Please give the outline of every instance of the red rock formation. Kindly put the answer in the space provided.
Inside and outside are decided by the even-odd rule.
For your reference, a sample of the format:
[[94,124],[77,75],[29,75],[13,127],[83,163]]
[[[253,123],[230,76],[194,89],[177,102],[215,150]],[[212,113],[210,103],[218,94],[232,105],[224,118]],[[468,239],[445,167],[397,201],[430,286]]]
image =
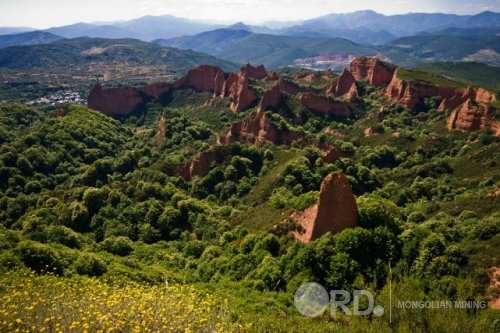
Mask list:
[[160,118],[157,127],[157,131],[156,136],[158,144],[160,145],[164,143],[165,135],[165,131],[166,115],[167,114],[163,113]]
[[221,97],[230,97],[233,92],[235,88],[234,88],[237,84],[239,77],[239,75],[234,73],[229,73],[228,77],[227,78],[223,84],[221,91]]
[[270,108],[274,108],[278,107],[281,101],[281,94],[280,87],[277,83],[274,86],[265,92],[259,106],[259,112],[265,111],[266,110]]
[[139,92],[145,95],[150,98],[157,100],[161,100],[169,91],[171,86],[167,83],[155,83],[153,84],[147,85],[142,87],[136,88]]
[[351,72],[348,71],[344,68],[341,74],[338,79],[333,82],[326,90],[325,94],[333,94],[338,97],[344,96],[347,100],[352,101],[358,96],[358,92],[354,77]]
[[302,135],[299,133],[290,131],[286,129],[279,130],[272,122],[270,122],[267,118],[264,112],[254,112],[248,117],[239,122],[233,123],[229,131],[218,138],[218,143],[223,144],[233,142],[251,143],[259,145],[264,143],[289,144],[293,141],[302,140]]
[[180,176],[184,179],[189,180],[197,176],[202,177],[206,176],[211,170],[212,163],[220,162],[221,156],[215,149],[211,149],[206,151],[198,153],[190,160],[182,164],[168,165],[165,173]]
[[202,65],[194,69],[189,70],[186,76],[183,77],[173,83],[173,89],[187,88],[191,88],[199,92],[211,92],[218,96],[221,92],[224,84],[225,79],[225,75],[223,71],[219,67],[207,65]]
[[255,67],[249,64],[246,64],[245,66],[241,68],[241,72],[246,74],[247,77],[252,79],[261,80],[267,77],[267,72],[264,66],[262,65]]
[[397,69],[391,81],[385,90],[384,96],[389,99],[402,104],[410,108],[415,107],[417,103],[426,97],[440,96],[444,99],[450,99],[457,94],[457,89],[455,88],[439,86],[431,84],[415,81],[408,82],[398,78],[398,71]]
[[500,122],[492,120],[491,117],[495,109],[484,104],[476,104],[469,98],[462,106],[460,109],[453,111],[449,118],[447,126],[448,130],[475,131],[490,128],[494,131],[495,135],[500,136]]
[[269,73],[268,73],[266,77],[266,78],[263,79],[263,81],[274,81],[279,80],[279,78],[278,74],[274,71],[273,71]]
[[104,89],[98,82],[92,89],[88,97],[88,107],[92,109],[100,111],[107,115],[119,115],[128,114],[134,111],[143,101],[143,100],[136,88],[129,87],[115,88]]
[[243,110],[247,108],[255,102],[256,97],[252,90],[250,89],[247,76],[243,73],[239,74],[235,74],[231,73],[228,77],[223,86],[221,96],[224,97],[231,97],[232,102],[230,107],[233,112],[238,112]]
[[475,100],[476,102],[481,103],[488,104],[496,101],[497,99],[495,95],[491,92],[482,88],[478,88],[475,92]]
[[317,112],[325,114],[343,117],[347,117],[351,116],[351,112],[347,104],[339,101],[334,101],[322,96],[317,95],[309,93],[304,93],[299,95],[299,101],[302,105],[311,110]]
[[284,79],[280,79],[277,84],[279,85],[281,91],[288,94],[292,95],[296,95],[302,92],[313,92],[315,91],[311,88],[300,87],[294,83],[288,81]]
[[385,110],[384,106],[381,106],[381,107],[376,116],[378,121],[380,121],[380,122],[384,120],[385,116]]
[[92,89],[88,97],[88,104],[89,108],[94,109],[111,116],[116,115],[123,115],[131,113],[141,104],[150,99],[154,99],[159,100],[169,92],[170,86],[165,83],[157,83],[137,88],[131,87],[109,88],[103,88],[98,82]]
[[349,183],[346,177],[343,173],[335,173],[327,176],[323,181],[319,194],[318,203],[299,213],[294,213],[291,217],[292,220],[300,224],[305,231],[295,233],[296,239],[303,242],[308,242],[316,239],[329,232],[336,234],[347,228],[353,228],[358,226],[359,216],[356,201]]
[[393,76],[394,70],[392,66],[376,58],[357,57],[351,62],[350,67],[352,74],[356,80],[367,80],[369,84],[376,86],[382,85],[390,82]]
[[311,84],[312,83],[321,79],[321,74],[318,72],[313,72],[309,73],[305,73],[300,75],[297,75],[294,79],[294,81],[304,81]]
[[321,142],[315,142],[314,146],[318,148],[323,154],[323,161],[326,163],[333,163],[339,159],[341,158],[341,154],[338,148],[334,145],[327,142]]
[[364,136],[367,137],[371,137],[377,135],[377,134],[376,130],[372,127],[369,127],[364,130]]

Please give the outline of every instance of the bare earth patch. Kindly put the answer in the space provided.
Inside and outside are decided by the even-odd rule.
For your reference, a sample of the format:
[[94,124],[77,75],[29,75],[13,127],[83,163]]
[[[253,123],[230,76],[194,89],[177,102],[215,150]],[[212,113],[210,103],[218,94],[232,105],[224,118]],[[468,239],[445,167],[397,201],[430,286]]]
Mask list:
[[488,290],[491,294],[489,301],[489,307],[493,309],[500,309],[500,267],[493,267],[491,268],[490,268],[488,273],[490,278],[490,284],[488,288]]

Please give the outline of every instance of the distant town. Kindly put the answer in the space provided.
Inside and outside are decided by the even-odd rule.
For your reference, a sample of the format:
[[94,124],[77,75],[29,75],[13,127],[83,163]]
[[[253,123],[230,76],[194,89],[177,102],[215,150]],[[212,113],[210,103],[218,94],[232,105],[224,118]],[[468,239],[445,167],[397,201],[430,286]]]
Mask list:
[[51,106],[67,103],[86,104],[86,100],[82,98],[79,92],[58,90],[59,91],[47,96],[39,98],[35,100],[27,102],[28,105],[37,105],[42,104],[53,105]]

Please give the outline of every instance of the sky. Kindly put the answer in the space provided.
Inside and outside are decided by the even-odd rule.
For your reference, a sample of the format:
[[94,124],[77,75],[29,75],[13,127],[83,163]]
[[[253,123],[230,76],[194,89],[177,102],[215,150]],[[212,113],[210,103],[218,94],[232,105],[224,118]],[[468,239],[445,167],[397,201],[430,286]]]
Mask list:
[[332,13],[343,13],[361,10],[370,9],[387,15],[414,12],[439,12],[461,14],[475,14],[487,10],[500,12],[500,0],[397,0],[393,1],[373,0],[0,0],[0,27],[15,26],[27,26],[39,29],[70,24],[78,22],[106,22],[131,19],[146,15],[162,15],[167,14],[182,17],[213,22],[230,23],[241,21],[252,24],[260,24],[267,21],[286,21],[306,19]]

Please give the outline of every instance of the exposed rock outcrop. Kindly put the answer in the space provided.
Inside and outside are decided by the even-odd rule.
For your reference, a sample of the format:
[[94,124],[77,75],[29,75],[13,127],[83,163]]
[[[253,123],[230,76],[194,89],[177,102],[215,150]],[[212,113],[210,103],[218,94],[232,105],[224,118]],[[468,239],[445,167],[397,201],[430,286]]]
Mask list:
[[372,127],[369,127],[364,130],[364,136],[367,137],[371,137],[377,135],[377,134],[376,130]]
[[168,165],[164,171],[168,174],[179,176],[187,180],[189,180],[197,176],[202,177],[206,176],[211,170],[212,163],[220,163],[222,158],[218,151],[214,149],[209,149],[211,150],[204,151],[197,154],[191,159],[185,163]]
[[183,77],[173,83],[173,89],[187,88],[191,88],[199,92],[209,92],[214,93],[215,96],[221,94],[222,90],[225,80],[225,75],[223,71],[219,67],[207,65],[202,65],[198,67],[190,70],[189,70],[186,76]]
[[136,110],[139,105],[143,103],[148,99],[158,99],[169,91],[169,86],[166,84],[156,84],[138,88],[129,87],[111,88],[103,88],[98,82],[90,92],[88,99],[88,106],[92,109],[98,110],[108,115],[122,115],[129,114]]
[[298,75],[294,78],[294,81],[304,81],[310,84],[321,79],[321,75],[320,73],[315,71],[315,72],[306,73]]
[[332,100],[328,98],[310,93],[303,93],[299,95],[299,101],[302,105],[311,110],[315,112],[336,116],[343,117],[347,117],[351,116],[351,112],[347,103]]
[[223,84],[221,97],[230,97],[232,101],[230,107],[233,112],[238,112],[243,110],[247,108],[251,105],[256,101],[256,97],[252,90],[251,90],[249,86],[248,79],[245,73],[235,74],[231,73]]
[[299,213],[294,213],[290,219],[301,225],[304,230],[295,232],[296,239],[303,242],[308,242],[317,239],[328,232],[337,233],[347,228],[353,228],[358,226],[359,216],[356,201],[349,183],[346,177],[343,173],[335,173],[327,176],[323,181],[319,194],[318,203]]
[[463,105],[467,100],[471,99],[477,103],[488,104],[496,101],[497,100],[495,95],[489,91],[488,91],[483,88],[479,88],[475,89],[469,86],[466,88],[457,88],[452,96],[448,98],[444,98],[440,105],[438,109],[439,111],[443,111],[447,109],[453,110]]
[[285,144],[290,144],[292,141],[301,140],[302,136],[300,133],[294,132],[287,129],[278,129],[272,122],[268,120],[264,112],[255,112],[241,121],[233,123],[229,131],[218,138],[218,143],[223,144],[234,142],[251,143],[259,145],[264,143]]
[[[89,107],[100,111],[108,115],[118,115],[129,114],[136,110],[139,106],[150,100],[154,100],[161,101],[172,90],[189,88],[199,92],[209,92],[214,94],[214,96],[231,97],[232,101],[231,108],[232,112],[238,112],[247,108],[255,102],[256,98],[248,83],[247,74],[244,72],[237,74],[232,73],[227,76],[219,67],[206,65],[202,65],[189,71],[186,75],[171,84],[163,83],[158,83],[136,88],[132,87],[114,88],[103,88],[99,83],[94,86],[89,95],[88,100]],[[253,71],[251,75],[261,77],[263,67],[260,66],[251,70],[248,66],[241,68],[247,71]]]
[[333,163],[342,157],[342,155],[340,151],[336,146],[332,144],[327,142],[322,142],[320,141],[313,144],[313,145],[320,150],[323,154],[323,161],[326,163]]
[[458,93],[461,93],[456,88],[439,86],[431,84],[415,81],[411,81],[409,82],[398,78],[398,71],[397,69],[391,81],[384,92],[384,96],[392,101],[400,103],[409,108],[414,108],[423,98],[427,97],[440,96],[444,99],[450,99]]
[[294,83],[290,82],[289,81],[284,79],[280,79],[277,83],[278,86],[279,84],[280,90],[281,91],[287,93],[291,95],[296,95],[302,92],[312,92],[312,89],[308,89],[303,87],[300,87]]
[[376,58],[358,57],[351,62],[350,67],[352,74],[356,80],[366,80],[370,84],[376,86],[387,84],[393,79],[394,69],[391,65]]
[[281,93],[280,87],[277,83],[274,86],[265,92],[259,105],[259,112],[265,111],[266,110],[270,108],[274,108],[278,107],[281,101],[282,94]]
[[495,135],[500,136],[500,122],[491,119],[494,109],[485,104],[479,104],[475,103],[469,98],[461,107],[460,109],[453,111],[449,118],[447,125],[448,130],[474,131],[478,130],[482,130],[487,128],[491,128],[495,134]]
[[500,136],[500,122],[493,120],[493,114],[496,110],[488,104],[497,101],[495,94],[483,88],[474,88],[470,87],[462,88],[441,86],[417,81],[406,81],[398,78],[398,70],[396,70],[391,81],[385,90],[383,94],[387,99],[400,103],[409,108],[413,108],[426,97],[441,96],[443,99],[438,108],[439,112],[447,109],[454,110],[448,119],[447,128],[451,130],[471,131],[491,128],[496,135]]
[[345,97],[349,101],[355,100],[358,96],[358,90],[356,84],[355,79],[351,72],[348,71],[344,68],[341,74],[338,79],[333,82],[325,91],[326,94],[333,94],[338,97]]
[[241,68],[241,73],[245,73],[248,78],[256,79],[257,80],[261,80],[267,77],[268,74],[264,66],[262,65],[255,67],[249,64],[247,64]]
[[278,75],[275,71],[271,71],[273,72],[268,73],[266,77],[262,80],[265,81],[274,81],[279,80],[279,76]]

